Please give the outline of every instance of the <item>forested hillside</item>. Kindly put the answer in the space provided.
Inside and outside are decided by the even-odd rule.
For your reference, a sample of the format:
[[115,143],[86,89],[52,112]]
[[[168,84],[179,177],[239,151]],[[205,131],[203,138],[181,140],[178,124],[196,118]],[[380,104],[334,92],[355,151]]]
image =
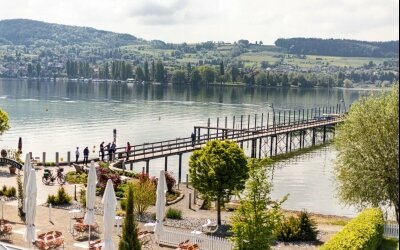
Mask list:
[[0,45],[21,45],[30,46],[32,45],[36,47],[43,46],[48,47],[74,45],[85,45],[89,44],[95,46],[99,46],[111,48],[117,47],[130,44],[134,44],[137,39],[136,37],[128,34],[121,34],[99,30],[93,28],[72,26],[62,25],[42,22],[38,21],[22,19],[14,19],[10,20],[0,20]]
[[399,41],[375,42],[360,41],[354,40],[330,39],[306,38],[298,38],[282,39],[276,39],[275,45],[285,49],[290,53],[295,54],[304,54],[319,55],[334,56],[357,57],[399,57]]

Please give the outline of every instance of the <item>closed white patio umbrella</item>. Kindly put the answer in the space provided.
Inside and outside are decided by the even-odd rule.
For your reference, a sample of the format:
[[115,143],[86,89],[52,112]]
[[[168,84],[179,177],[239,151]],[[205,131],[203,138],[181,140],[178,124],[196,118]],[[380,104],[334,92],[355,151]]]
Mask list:
[[156,216],[155,235],[158,242],[160,238],[163,233],[163,221],[165,214],[165,207],[166,199],[165,194],[167,190],[166,183],[165,175],[165,171],[161,169],[159,178],[158,180],[157,189],[156,212]]
[[90,244],[90,225],[93,225],[95,221],[94,212],[95,205],[96,187],[97,178],[95,166],[94,161],[91,161],[88,177],[86,195],[86,206],[87,210],[85,215],[84,218],[84,224],[89,225],[89,236],[88,241]]
[[104,232],[104,243],[102,249],[107,250],[115,250],[115,246],[113,241],[112,238],[112,232],[114,227],[115,221],[116,211],[115,213],[117,201],[112,181],[109,179],[107,183],[105,191],[103,195],[102,202],[104,210],[103,220]]
[[[31,169],[32,169],[31,165],[30,154],[28,153],[27,152],[26,156],[23,168],[24,168],[23,171],[24,178],[23,181],[23,186],[24,202],[27,198],[27,189],[26,191],[29,175]],[[23,212],[26,213],[25,201],[24,203],[23,201]]]
[[27,187],[26,194],[26,198],[25,202],[26,212],[25,216],[26,220],[26,226],[27,226],[26,230],[24,234],[24,240],[29,243],[29,246],[34,240],[35,242],[35,227],[34,222],[35,224],[36,208],[37,189],[36,180],[36,174],[34,169],[31,169],[30,173],[29,174]]

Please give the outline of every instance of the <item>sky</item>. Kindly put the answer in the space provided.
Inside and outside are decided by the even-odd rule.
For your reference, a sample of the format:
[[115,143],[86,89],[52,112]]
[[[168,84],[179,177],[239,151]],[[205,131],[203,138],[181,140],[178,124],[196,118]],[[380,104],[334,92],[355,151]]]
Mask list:
[[252,42],[261,41],[265,44],[273,44],[277,38],[304,37],[331,38],[377,41],[399,40],[399,0],[0,0],[0,20],[7,19],[22,18],[69,25],[84,26],[121,33],[128,33],[147,40],[157,39],[174,43],[215,41],[233,42],[241,39],[247,39]]

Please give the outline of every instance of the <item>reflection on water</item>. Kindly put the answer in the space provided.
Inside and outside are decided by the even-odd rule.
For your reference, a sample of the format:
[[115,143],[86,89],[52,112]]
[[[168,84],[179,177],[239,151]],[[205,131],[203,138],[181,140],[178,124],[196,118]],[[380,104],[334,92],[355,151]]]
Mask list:
[[[189,137],[195,125],[206,125],[209,117],[215,123],[217,117],[244,116],[272,112],[268,105],[273,103],[276,112],[291,109],[311,108],[338,104],[343,98],[347,106],[357,99],[365,91],[333,89],[329,92],[325,89],[272,89],[220,86],[196,87],[185,86],[120,84],[5,80],[0,80],[0,107],[9,113],[11,129],[0,137],[0,147],[16,148],[19,136],[23,138],[23,152],[33,152],[34,156],[41,156],[42,152],[47,152],[47,161],[54,161],[56,150],[66,160],[67,151],[73,152],[76,146],[93,148],[103,141],[107,143],[111,141],[113,128],[117,128],[117,146],[124,146],[128,140],[134,144],[185,137]],[[291,195],[286,205],[293,206],[300,204],[299,200],[305,202],[300,206],[311,207],[316,211],[337,207],[326,202],[316,204],[312,202],[317,198],[326,197],[332,203],[338,203],[331,196],[333,188],[328,182],[330,168],[324,168],[322,162],[325,156],[316,156],[307,160],[287,163],[288,167],[277,167],[274,174],[275,194],[279,196],[290,191]],[[164,159],[150,161],[150,170],[152,175],[156,175],[157,171],[164,167]],[[171,170],[177,173],[177,157],[170,157],[168,163]],[[186,173],[189,154],[185,154],[183,158],[184,168],[183,177]],[[144,164],[140,163],[134,165],[135,170],[140,170]],[[327,153],[329,159],[334,159],[334,153]],[[337,213],[344,211],[337,208]],[[312,177],[318,177],[312,182]]]

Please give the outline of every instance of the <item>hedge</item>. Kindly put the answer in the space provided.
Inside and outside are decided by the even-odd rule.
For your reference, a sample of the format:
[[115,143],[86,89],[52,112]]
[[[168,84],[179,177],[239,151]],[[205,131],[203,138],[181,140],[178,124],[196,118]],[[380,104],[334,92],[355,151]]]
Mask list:
[[378,249],[381,243],[383,238],[384,224],[383,214],[381,210],[377,208],[369,208],[364,210],[356,217],[349,222],[342,230],[337,233],[319,249],[324,250],[328,250],[332,249],[339,250],[357,249],[369,250],[373,250]]

